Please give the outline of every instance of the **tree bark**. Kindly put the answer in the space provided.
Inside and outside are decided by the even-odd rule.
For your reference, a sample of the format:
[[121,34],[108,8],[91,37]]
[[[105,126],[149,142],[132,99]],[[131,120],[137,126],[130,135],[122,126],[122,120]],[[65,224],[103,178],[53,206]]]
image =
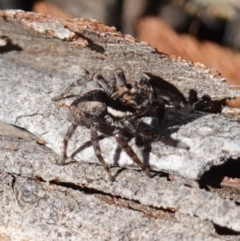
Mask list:
[[[177,112],[179,128],[172,136],[191,147],[189,151],[166,146],[158,142],[152,144],[149,162],[156,175],[151,178],[146,177],[131,161],[123,151],[119,153],[118,164],[127,168],[112,167],[111,171],[117,174],[114,182],[110,183],[103,168],[98,162],[90,144],[75,156],[76,163],[64,166],[56,166],[56,161],[60,158],[63,139],[69,125],[67,107],[73,100],[52,101],[53,97],[59,94],[74,81],[84,76],[86,70],[92,73],[99,70],[108,80],[112,70],[119,67],[123,68],[129,81],[138,80],[143,72],[150,72],[174,84],[188,99],[190,90],[196,91],[199,97],[207,94],[214,102],[239,96],[240,92],[236,90],[230,90],[224,79],[218,72],[199,63],[193,63],[182,58],[157,52],[145,43],[140,43],[130,36],[116,32],[114,28],[105,26],[93,20],[85,19],[63,20],[37,14],[18,11],[0,11],[0,33],[1,39],[0,54],[0,117],[1,121],[23,128],[30,132],[28,140],[21,130],[15,133],[6,131],[6,127],[1,129],[0,150],[1,154],[0,163],[0,237],[11,240],[27,239],[32,240],[185,240],[226,240],[226,236],[221,235],[222,227],[237,240],[240,232],[240,212],[238,195],[233,196],[233,191],[228,188],[221,188],[221,193],[210,187],[209,191],[199,188],[199,184],[210,168],[239,158],[240,124],[230,115],[194,112],[183,115]],[[79,126],[70,142],[68,153],[72,152],[90,140],[89,129]],[[117,149],[116,141],[111,137],[99,141],[107,164],[113,164]],[[81,85],[72,91],[78,95],[94,88],[94,82],[82,81]],[[133,139],[130,143],[139,156],[141,152],[136,146]],[[173,175],[170,182],[167,174],[161,175],[160,170]],[[170,114],[166,116],[165,122],[171,119]]]

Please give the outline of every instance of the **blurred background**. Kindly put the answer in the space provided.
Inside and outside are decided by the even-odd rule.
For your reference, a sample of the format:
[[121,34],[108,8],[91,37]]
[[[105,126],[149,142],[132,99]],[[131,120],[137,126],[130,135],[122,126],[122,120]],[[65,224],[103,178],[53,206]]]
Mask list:
[[[190,60],[203,63],[218,70],[227,80],[231,84],[236,85],[240,84],[240,5],[240,0],[139,0],[40,0],[0,0],[0,9],[22,9],[28,11],[33,11],[66,19],[83,17],[95,19],[109,26],[115,26],[117,30],[121,31],[126,34],[131,34],[140,41],[148,42],[152,46],[162,52],[175,55],[179,55]],[[233,106],[237,103],[233,101]]]

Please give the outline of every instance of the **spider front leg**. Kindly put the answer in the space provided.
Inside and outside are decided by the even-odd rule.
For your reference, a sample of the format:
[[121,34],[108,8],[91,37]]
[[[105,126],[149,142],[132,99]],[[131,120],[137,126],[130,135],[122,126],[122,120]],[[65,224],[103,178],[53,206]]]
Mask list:
[[101,154],[101,150],[99,144],[98,136],[97,132],[96,123],[93,123],[91,126],[90,130],[91,132],[91,140],[95,153],[95,154],[97,157],[99,161],[102,165],[108,174],[110,181],[113,181],[114,180],[113,176],[112,176],[109,168],[103,158]]
[[124,136],[121,130],[120,129],[116,129],[113,134],[114,134],[115,137],[119,144],[129,156],[144,172],[145,170],[146,175],[150,177],[151,177],[149,169],[149,167],[145,165],[140,160],[136,154],[128,144],[128,143],[124,137]]

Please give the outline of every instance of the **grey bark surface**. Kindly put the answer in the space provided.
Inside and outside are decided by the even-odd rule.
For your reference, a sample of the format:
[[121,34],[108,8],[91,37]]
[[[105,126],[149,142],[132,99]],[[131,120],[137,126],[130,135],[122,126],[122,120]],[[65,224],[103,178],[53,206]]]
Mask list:
[[[237,240],[240,229],[240,207],[233,201],[199,188],[197,180],[211,167],[240,157],[239,143],[240,139],[240,124],[224,114],[212,114],[196,113],[183,116],[179,114],[179,130],[171,136],[190,146],[190,151],[166,146],[160,142],[153,143],[149,161],[152,170],[175,174],[174,180],[168,181],[165,176],[157,175],[150,179],[137,169],[124,152],[119,153],[118,165],[128,168],[123,170],[115,167],[111,170],[117,174],[115,182],[110,183],[102,167],[98,162],[90,145],[80,151],[74,158],[78,162],[65,166],[57,166],[56,162],[61,156],[62,141],[69,125],[67,105],[73,100],[53,102],[52,98],[60,93],[74,81],[84,76],[87,70],[91,72],[101,71],[107,79],[111,71],[118,67],[124,68],[128,81],[138,79],[143,72],[150,72],[163,78],[176,86],[188,98],[190,88],[196,90],[199,96],[208,94],[214,101],[239,96],[240,92],[229,88],[222,76],[214,70],[197,63],[193,63],[177,57],[171,57],[156,51],[144,43],[140,43],[131,37],[117,32],[112,28],[100,24],[92,20],[78,19],[66,21],[36,14],[13,11],[0,11],[0,35],[2,39],[0,50],[0,121],[26,129],[31,140],[17,139],[16,137],[26,138],[26,133],[19,131],[14,134],[11,128],[7,129],[1,123],[0,156],[0,196],[0,235],[6,239],[53,240],[151,240],[215,240]],[[68,151],[69,155],[75,150],[90,140],[89,130],[79,125],[70,142]],[[99,142],[106,163],[115,164],[114,159],[116,155],[117,145],[115,139],[108,137]],[[94,82],[84,82],[74,90],[78,95],[95,87]],[[238,232],[230,237],[218,235],[215,226]],[[133,140],[130,144],[140,157],[142,152],[135,145]]]

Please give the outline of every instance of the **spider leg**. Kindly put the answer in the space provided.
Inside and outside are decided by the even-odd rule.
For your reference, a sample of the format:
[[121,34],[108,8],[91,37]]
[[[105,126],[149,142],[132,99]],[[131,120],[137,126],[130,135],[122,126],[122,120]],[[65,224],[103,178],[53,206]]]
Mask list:
[[91,126],[90,130],[91,134],[91,140],[95,153],[95,154],[97,157],[99,161],[102,165],[108,174],[110,181],[113,181],[114,178],[113,177],[111,174],[110,170],[103,158],[101,154],[101,150],[99,145],[99,141],[98,138],[96,125],[93,123]]
[[69,127],[67,132],[65,136],[64,135],[63,146],[63,154],[62,159],[56,164],[60,165],[64,165],[67,158],[67,148],[69,139],[71,138],[78,125],[78,122],[74,121],[76,122],[73,122],[71,126]]
[[122,69],[121,68],[117,68],[119,69],[116,69],[113,73],[118,87],[121,87],[127,85],[126,78],[124,73]]
[[120,145],[131,158],[144,172],[145,170],[146,175],[150,177],[151,176],[150,174],[149,167],[145,165],[141,162],[136,154],[128,144],[124,137],[124,136],[121,130],[117,129],[116,129],[113,134]]
[[99,86],[105,91],[108,96],[110,96],[112,94],[113,90],[112,86],[110,85],[100,73],[96,73],[94,74],[93,75],[93,80],[98,83]]
[[[92,144],[91,139],[90,141],[86,141],[83,145],[78,148],[71,154],[70,158],[73,159],[74,159],[74,158],[78,153],[87,148],[91,146],[92,146]],[[98,140],[102,140],[107,136],[103,135],[99,135],[101,136],[98,136]]]
[[64,96],[67,94],[75,87],[81,85],[84,80],[88,80],[90,78],[89,73],[87,70],[84,76],[84,77],[79,79],[74,82],[68,87],[59,95],[52,98],[53,101],[57,101],[67,98],[71,98],[76,96],[78,95],[74,95]]
[[141,154],[143,158],[143,163],[148,166],[149,166],[150,154],[152,149],[151,145],[151,141],[145,140],[143,138],[136,136],[135,141],[136,145],[140,147],[141,147]]

